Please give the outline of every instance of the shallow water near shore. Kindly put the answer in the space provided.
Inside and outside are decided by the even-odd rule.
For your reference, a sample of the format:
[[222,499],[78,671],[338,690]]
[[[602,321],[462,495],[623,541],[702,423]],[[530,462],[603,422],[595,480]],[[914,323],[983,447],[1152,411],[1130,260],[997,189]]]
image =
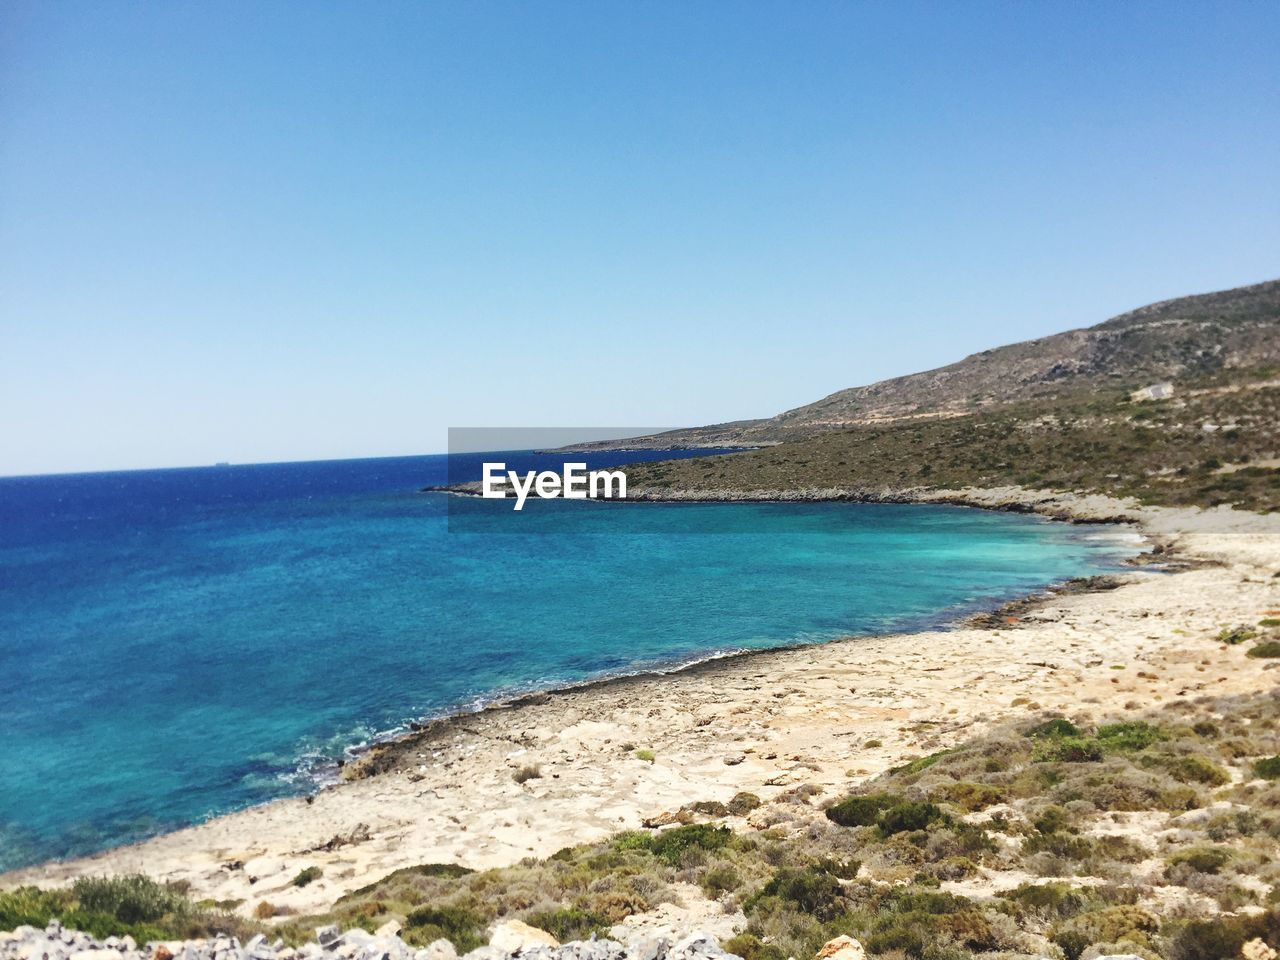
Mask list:
[[[1119,528],[1056,524],[1033,517],[940,506],[829,504],[606,504],[531,502],[517,519],[507,503],[418,493],[420,486],[445,482],[446,457],[413,458],[0,479],[0,869],[87,853],[311,787],[346,750],[424,717],[478,706],[498,696],[695,661],[722,653],[931,626],[1065,579],[1112,570],[1137,549],[1136,538]],[[595,466],[671,453],[574,456]],[[547,470],[546,459],[511,453],[508,465]]]

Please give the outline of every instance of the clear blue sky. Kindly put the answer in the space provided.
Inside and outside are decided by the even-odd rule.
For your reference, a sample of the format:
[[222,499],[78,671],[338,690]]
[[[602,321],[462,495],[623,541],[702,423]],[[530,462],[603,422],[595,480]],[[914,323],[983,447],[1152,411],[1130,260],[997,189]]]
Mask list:
[[442,451],[448,425],[685,425],[772,414],[841,388],[952,361],[975,350],[1093,322],[1149,301],[1280,276],[1280,3],[832,3],[802,2],[100,3],[8,0],[0,19],[0,474]]

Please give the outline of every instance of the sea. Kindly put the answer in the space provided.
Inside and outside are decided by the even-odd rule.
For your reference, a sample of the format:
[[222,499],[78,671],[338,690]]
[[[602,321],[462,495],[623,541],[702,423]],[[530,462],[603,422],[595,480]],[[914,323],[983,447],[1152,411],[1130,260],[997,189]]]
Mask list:
[[[820,643],[860,635],[931,628],[1066,579],[1113,571],[1141,548],[1124,528],[1056,523],[1031,516],[946,506],[833,503],[667,504],[532,500],[517,514],[510,503],[422,491],[501,459],[512,469],[559,469],[546,453],[509,451],[454,459],[432,456],[0,478],[0,870],[99,851],[282,796],[314,791],[332,780],[339,761],[424,719],[474,709],[515,694],[637,672],[664,671],[733,652]],[[574,455],[590,467],[694,455],[702,451],[635,451]]]

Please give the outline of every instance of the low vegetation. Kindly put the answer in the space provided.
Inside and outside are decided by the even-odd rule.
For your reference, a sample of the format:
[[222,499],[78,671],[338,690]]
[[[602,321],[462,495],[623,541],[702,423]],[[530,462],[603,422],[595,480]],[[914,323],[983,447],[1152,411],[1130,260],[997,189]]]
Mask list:
[[1267,513],[1280,508],[1280,483],[1272,461],[1280,452],[1280,386],[1274,369],[1234,370],[1179,383],[1172,399],[1132,402],[1126,388],[1069,395],[947,418],[902,420],[836,429],[760,450],[701,458],[628,465],[630,491],[848,489],[872,493],[927,488],[997,487],[1007,485],[1132,496],[1148,504],[1216,506],[1224,503]]
[[[604,935],[614,923],[676,898],[675,883],[693,884],[726,911],[743,911],[746,927],[725,946],[750,960],[811,956],[824,941],[843,933],[859,938],[874,958],[952,960],[978,955],[1086,960],[1105,952],[1178,960],[1212,960],[1238,956],[1241,944],[1256,937],[1280,946],[1280,697],[1273,693],[1242,699],[1175,703],[1158,712],[1095,725],[1072,717],[1048,717],[912,761],[836,797],[806,784],[766,801],[745,793],[728,802],[692,801],[679,815],[689,821],[666,829],[634,831],[501,869],[473,872],[451,864],[428,864],[397,871],[340,899],[322,916],[275,918],[275,930],[292,942],[304,941],[323,922],[374,930],[391,918],[401,921],[404,939],[421,946],[443,936],[463,952],[485,942],[487,928],[499,918],[519,918],[564,940]],[[83,879],[68,891],[18,890],[0,894],[0,927],[44,923],[52,916],[101,936],[130,933],[139,941],[225,929],[246,932],[253,924],[189,901],[181,890],[138,877]]]
[[82,877],[68,889],[50,890],[26,887],[0,892],[0,930],[10,930],[21,925],[44,926],[52,918],[59,918],[66,926],[87,932],[99,938],[131,936],[140,944],[153,940],[210,936],[219,931],[237,935],[251,934],[255,926],[212,905],[191,902],[183,887],[163,884],[141,875],[123,875],[112,877]]

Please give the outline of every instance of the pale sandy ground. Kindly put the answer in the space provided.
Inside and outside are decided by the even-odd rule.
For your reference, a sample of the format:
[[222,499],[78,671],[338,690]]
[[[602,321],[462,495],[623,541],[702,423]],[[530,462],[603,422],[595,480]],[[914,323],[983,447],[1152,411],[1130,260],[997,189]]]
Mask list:
[[[141,871],[166,880],[189,880],[193,896],[242,901],[245,914],[263,900],[299,911],[323,910],[338,896],[400,867],[427,862],[456,862],[483,869],[607,835],[695,800],[722,800],[744,789],[767,799],[800,783],[817,784],[830,798],[852,781],[980,733],[994,724],[1052,709],[1086,720],[1183,697],[1256,691],[1276,685],[1270,664],[1212,639],[1225,626],[1251,624],[1280,608],[1280,519],[1230,511],[1140,510],[1100,498],[1052,498],[1007,490],[938,494],[934,498],[995,505],[1035,502],[1041,512],[1086,517],[1128,516],[1180,558],[1204,562],[1180,572],[1133,571],[1118,590],[1051,598],[1005,630],[964,629],[870,638],[723,660],[673,675],[615,681],[457,719],[395,746],[392,771],[324,790],[313,798],[285,799],[83,860],[50,864],[0,876],[0,885],[65,883],[77,875]],[[323,868],[323,878],[302,889],[289,883],[299,870],[312,865]],[[512,773],[525,764],[538,764],[544,776],[518,785]],[[367,824],[368,840],[317,850],[337,835],[360,834]],[[634,748],[653,750],[653,763],[635,758]]]

